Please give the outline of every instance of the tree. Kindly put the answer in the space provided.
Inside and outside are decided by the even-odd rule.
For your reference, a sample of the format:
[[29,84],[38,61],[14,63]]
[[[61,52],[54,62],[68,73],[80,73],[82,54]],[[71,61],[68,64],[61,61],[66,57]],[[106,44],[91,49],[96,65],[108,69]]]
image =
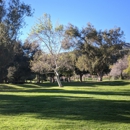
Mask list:
[[20,32],[20,30],[23,26],[24,27],[25,24],[24,19],[26,16],[32,16],[33,12],[30,6],[30,5],[25,4],[24,2],[20,2],[20,0],[10,0],[8,4],[9,5],[7,9],[6,9],[7,11],[6,15],[4,19],[4,21],[8,28],[8,33],[10,38],[11,37],[12,40],[16,40]]
[[9,36],[8,35],[8,28],[4,25],[6,24],[0,23],[0,62],[1,60],[0,65],[0,82],[3,82],[4,78],[5,79],[7,72],[6,70],[8,66],[13,59],[13,44],[11,44],[11,40]]
[[62,87],[62,85],[59,78],[59,74],[58,71],[60,67],[58,63],[59,63],[59,59],[60,53],[63,47],[63,44],[62,43],[64,31],[63,30],[63,25],[61,25],[57,24],[54,28],[51,21],[50,15],[46,14],[44,14],[43,17],[39,18],[37,24],[33,27],[29,37],[29,39],[35,40],[39,41],[40,44],[42,44],[43,49],[46,50],[46,53],[51,56],[51,61],[52,65],[50,66],[53,68],[51,68],[54,72],[56,76],[57,81],[59,86]]
[[120,76],[121,79],[123,79],[123,74],[125,69],[127,73],[128,61],[127,57],[128,58],[127,56],[126,56],[124,57],[123,58],[118,60],[112,67],[110,72],[110,76],[111,76],[115,77]]
[[127,68],[125,68],[123,72],[129,75],[130,75],[130,54],[127,58],[127,62],[126,66],[127,64]]
[[75,71],[77,75],[78,74],[80,77],[80,82],[82,82],[82,78],[83,74],[84,74],[88,73],[88,69],[86,65],[87,64],[89,64],[86,58],[87,57],[83,55],[78,57],[77,58]]
[[6,6],[6,4],[4,0],[0,0],[0,62],[1,60],[0,67],[0,82],[4,82],[3,81],[6,76],[7,69],[9,65],[13,60],[14,56],[14,45],[17,40],[18,36],[20,32],[20,30],[24,25],[24,20],[25,16],[32,16],[32,11],[30,6],[22,2],[19,1],[21,0],[10,0],[7,4],[9,6]]
[[15,44],[14,51],[15,53],[14,58],[10,65],[8,69],[8,75],[7,75],[9,82],[19,83],[24,82],[25,82],[25,81],[29,76],[31,74],[30,65],[30,58],[24,54],[24,49],[23,51],[22,43],[19,41],[18,40]]
[[79,56],[84,57],[85,57],[85,59],[84,61],[86,66],[83,67],[88,69],[87,70],[91,73],[96,73],[98,76],[98,80],[101,81],[104,73],[108,73],[109,71],[109,65],[115,63],[118,58],[122,56],[122,55],[121,51],[120,51],[125,43],[124,44],[123,37],[124,33],[122,32],[120,28],[116,28],[108,30],[102,31],[101,30],[97,31],[91,24],[88,24],[88,26],[84,28],[80,31],[75,27],[72,26],[72,25],[67,29],[66,33],[73,38],[77,38],[77,44],[76,42],[77,47],[77,51],[78,49],[80,53]]
[[64,52],[66,53],[61,53],[60,58],[59,56],[61,64],[60,66],[61,66],[59,71],[60,71],[61,74],[66,77],[67,81],[70,82],[70,77],[74,74],[75,66],[75,61],[74,63],[75,58],[74,60],[75,56],[73,52]]
[[22,47],[24,51],[24,55],[25,55],[29,58],[31,59],[29,60],[32,60],[35,54],[40,51],[40,48],[37,42],[38,41],[35,41],[31,43],[27,40],[26,40],[23,45]]
[[0,0],[0,23],[1,23],[6,13],[5,5],[5,1],[4,0]]
[[49,58],[48,54],[46,54],[40,50],[38,51],[37,51],[33,57],[33,59],[31,61],[31,70],[36,73],[37,77],[37,82],[40,83],[40,75],[46,74],[48,72],[52,71],[51,67],[52,69],[51,65],[52,65],[50,57]]

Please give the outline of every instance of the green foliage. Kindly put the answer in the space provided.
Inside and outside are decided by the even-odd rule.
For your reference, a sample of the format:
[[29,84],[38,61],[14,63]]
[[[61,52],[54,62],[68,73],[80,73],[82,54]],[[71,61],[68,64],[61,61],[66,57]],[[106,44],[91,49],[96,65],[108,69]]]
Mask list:
[[130,75],[130,56],[129,54],[127,61],[128,59],[128,67],[124,70],[124,74],[125,73],[129,75]]
[[78,27],[75,26],[71,24],[68,24],[67,28],[66,26],[65,34],[68,36],[73,37],[80,36],[79,32]]
[[32,10],[30,6],[22,2],[19,1],[21,0],[10,0],[7,4],[6,2],[8,1],[1,0],[0,3],[0,62],[1,60],[0,66],[0,70],[1,74],[0,78],[0,82],[4,82],[2,81],[6,78],[6,74],[1,72],[6,72],[7,68],[14,59],[15,53],[15,44],[19,35],[20,31],[20,30],[24,25],[24,18],[27,16],[32,16]]
[[[51,70],[53,70],[56,75],[58,84],[60,85],[58,86],[62,86],[60,81],[59,78],[59,72],[58,74],[59,65],[58,63],[60,62],[59,57],[61,51],[63,47],[62,44],[64,30],[63,29],[63,25],[61,25],[57,24],[56,27],[53,27],[53,24],[52,24],[50,15],[46,14],[44,14],[40,19],[39,17],[37,24],[33,26],[28,39],[32,41],[38,41],[44,50],[45,52],[49,54],[48,56],[48,58],[50,54],[50,56],[49,60],[45,60],[47,61],[43,63],[45,64],[46,62],[48,66],[51,66]],[[35,66],[37,66],[36,63]]]
[[44,14],[43,16],[38,19],[36,25],[33,26],[28,39],[32,41],[36,41],[35,40],[40,43],[41,46],[45,48],[46,51],[52,55],[56,55],[60,52],[61,48],[61,43],[63,35],[63,25],[57,24],[54,28],[52,21],[51,23],[51,18],[49,14]]
[[109,71],[109,65],[114,63],[118,58],[123,56],[121,52],[120,54],[120,51],[123,47],[124,43],[123,38],[124,33],[122,32],[120,28],[116,28],[108,30],[102,31],[101,30],[97,31],[91,24],[88,24],[88,26],[81,29],[83,30],[79,31],[75,31],[79,29],[77,29],[73,26],[71,24],[65,33],[71,37],[70,41],[74,39],[72,38],[76,38],[77,40],[77,42],[75,42],[77,46],[77,48],[76,48],[79,52],[77,53],[79,53],[77,58],[78,58],[76,65],[80,70],[87,70],[91,73],[95,73],[99,76],[99,80],[102,80],[102,77],[104,73],[108,73]]
[[15,55],[13,60],[10,65],[8,69],[8,73],[7,77],[9,82],[17,83],[24,82],[25,82],[25,78],[26,80],[29,76],[30,74],[31,76],[30,67],[30,58],[26,55],[24,55],[24,51],[20,42],[16,42],[15,45],[14,49],[15,51]]
[[[90,71],[91,69],[89,67],[92,67],[89,65],[90,61],[88,61],[85,55],[83,55],[79,57],[76,63],[76,67],[79,68],[80,71],[82,71],[86,70],[87,72],[88,68],[89,68]],[[88,62],[89,62],[89,63],[88,64]]]
[[73,69],[74,67],[75,62],[73,61],[74,59],[73,60],[74,56],[74,53],[73,52],[69,52],[65,53],[67,52],[63,53],[65,52],[61,53],[59,57],[61,62],[62,63],[59,63],[61,67],[59,68],[63,68],[64,67],[69,70],[69,69]]
[[14,54],[13,51],[13,45],[11,43],[10,37],[8,35],[8,30],[6,26],[2,23],[0,23],[0,62],[1,60],[0,65],[0,75],[1,73],[0,80],[1,83],[6,76],[6,70],[9,64],[13,59]]

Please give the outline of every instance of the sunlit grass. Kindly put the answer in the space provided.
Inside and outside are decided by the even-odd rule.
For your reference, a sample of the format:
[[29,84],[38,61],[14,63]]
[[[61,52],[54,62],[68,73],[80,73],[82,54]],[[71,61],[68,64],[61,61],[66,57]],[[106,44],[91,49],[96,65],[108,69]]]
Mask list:
[[77,82],[69,83],[64,83],[64,88],[59,88],[56,83],[52,84],[48,83],[38,84],[14,84],[16,85],[10,84],[0,84],[0,129],[3,130],[129,130],[130,128],[130,81],[107,81],[105,82],[85,82],[81,83]]

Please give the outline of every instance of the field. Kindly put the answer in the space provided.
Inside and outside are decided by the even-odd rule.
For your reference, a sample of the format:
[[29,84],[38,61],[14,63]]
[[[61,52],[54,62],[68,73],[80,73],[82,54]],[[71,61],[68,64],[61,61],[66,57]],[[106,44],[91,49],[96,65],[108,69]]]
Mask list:
[[87,81],[89,82],[78,83],[80,82],[64,83],[64,88],[59,88],[56,83],[52,84],[51,83],[35,84],[14,84],[16,85],[10,84],[0,84],[0,130],[130,130],[130,81],[111,81],[97,82],[93,82]]

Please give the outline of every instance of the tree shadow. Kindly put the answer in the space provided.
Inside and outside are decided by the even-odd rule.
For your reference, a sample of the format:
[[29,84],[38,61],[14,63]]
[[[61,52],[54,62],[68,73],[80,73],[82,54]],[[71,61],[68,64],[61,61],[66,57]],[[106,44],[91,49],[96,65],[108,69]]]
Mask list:
[[11,115],[24,114],[28,113],[38,115],[34,118],[53,118],[62,119],[81,120],[86,120],[103,121],[125,123],[129,123],[130,119],[130,103],[129,101],[117,100],[111,100],[95,99],[90,97],[86,98],[87,97],[59,96],[52,96],[48,95],[48,96],[43,95],[37,96],[29,96],[23,97],[25,96],[7,95],[0,95],[0,114],[7,115]]
[[[5,85],[6,86],[2,85],[4,86],[0,86],[0,91],[3,92],[21,92],[36,93],[53,93],[51,94],[55,93],[70,94],[85,94],[100,95],[109,95],[124,96],[130,96],[130,91],[128,90],[127,92],[127,90],[119,92],[111,91],[88,91],[86,87],[86,91],[84,90],[69,90],[62,88],[64,89],[60,88],[57,88],[53,86],[54,87],[47,87],[42,85],[40,86],[37,84],[26,84],[24,85],[19,85],[17,86],[23,89],[13,88],[10,87]],[[26,88],[25,90],[24,88]]]
[[[122,86],[120,87],[127,85],[129,85],[130,83],[130,82],[126,81],[105,81],[99,82],[91,81],[87,81],[85,82],[62,82],[63,86],[66,87],[72,87],[70,86],[75,87],[90,87],[105,86],[103,87],[108,86],[118,86],[116,87]],[[59,90],[58,85],[55,81],[55,83],[44,82],[46,83],[33,83],[17,84],[13,84],[16,86],[23,88],[31,88],[29,89],[34,88],[48,88],[57,87]],[[4,89],[15,89],[17,88],[12,88],[8,86],[7,86],[4,84],[0,84],[0,90],[2,87],[2,89],[6,88]]]
[[107,86],[105,85],[110,86],[118,86],[119,87],[120,86],[129,85],[130,83],[129,81],[104,81],[100,82],[96,81],[86,81],[84,82],[76,82],[64,83],[64,86],[77,86],[75,87],[79,86],[78,87],[82,86],[86,87],[84,86],[89,87],[95,87],[100,85],[101,86]]
[[7,90],[9,89],[4,89],[3,92],[20,92],[21,94],[21,92],[36,93],[44,93],[48,94],[46,93],[50,94],[49,93],[53,94],[57,93],[68,94],[84,94],[99,95],[103,95],[103,96],[107,95],[122,96],[130,96],[130,91],[128,90],[129,91],[114,92],[109,92],[105,91],[107,92],[102,91],[104,92],[100,91],[102,92],[96,91],[88,91],[74,90],[70,90],[58,89],[54,88],[56,89],[28,89],[26,90],[22,89],[24,90],[15,89],[11,89]]
[[[108,95],[123,96],[130,96],[130,91],[115,92],[109,92],[105,91],[107,92],[104,92],[100,91],[102,92],[96,91],[88,91],[74,90],[68,90],[54,89],[53,90],[49,89],[32,89],[30,90],[23,90],[23,92],[31,92],[46,93],[55,93],[70,94],[85,94],[100,95]],[[20,90],[19,92],[21,92]]]

